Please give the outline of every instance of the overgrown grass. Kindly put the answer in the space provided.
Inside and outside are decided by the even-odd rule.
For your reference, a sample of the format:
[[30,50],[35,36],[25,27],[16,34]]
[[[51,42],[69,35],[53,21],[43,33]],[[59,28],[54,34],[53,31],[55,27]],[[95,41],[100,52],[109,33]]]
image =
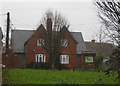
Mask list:
[[56,70],[42,70],[26,69],[13,69],[9,70],[7,75],[9,76],[5,76],[4,79],[7,78],[9,78],[9,83],[16,84],[118,84],[118,82],[115,78],[115,76],[109,76],[109,77],[105,75],[106,74],[102,72],[86,71],[79,71],[63,70],[62,71]]

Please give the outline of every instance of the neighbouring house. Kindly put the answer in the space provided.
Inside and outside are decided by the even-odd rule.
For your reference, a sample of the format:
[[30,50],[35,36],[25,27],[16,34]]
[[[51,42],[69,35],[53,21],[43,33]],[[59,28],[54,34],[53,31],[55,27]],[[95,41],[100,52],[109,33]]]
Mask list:
[[111,56],[113,51],[115,48],[115,46],[113,44],[109,43],[99,42],[95,42],[95,40],[91,40],[90,42],[85,42],[86,47],[87,51],[96,52],[94,53],[99,53],[100,52],[104,54],[104,56],[109,57]]
[[109,61],[111,56],[112,56],[113,51],[116,47],[116,46],[110,43],[100,42],[95,42],[95,40],[91,40],[90,42],[85,42],[87,50],[88,51],[95,52],[96,54],[96,59],[95,60],[96,64],[95,62],[96,66],[95,68],[98,68],[100,70],[104,70],[108,67],[107,66],[109,67],[111,65],[108,65],[108,61]]
[[[32,62],[42,62],[47,63],[49,60],[49,58],[46,52],[41,44],[41,42],[45,42],[43,41],[45,40],[40,37],[44,36],[44,32],[45,28],[41,25],[36,29],[38,30],[12,30],[11,37],[12,50],[19,58],[19,64],[20,64],[25,61],[26,61],[27,65],[28,64]],[[83,39],[82,34],[81,32],[69,32],[64,26],[64,31],[66,32],[67,38],[68,36],[67,42],[65,46],[62,50],[61,52],[62,54],[60,57],[60,63],[64,66],[71,69],[81,68],[82,69],[93,69],[94,67],[94,61],[95,53],[93,52],[86,51],[86,47]]]

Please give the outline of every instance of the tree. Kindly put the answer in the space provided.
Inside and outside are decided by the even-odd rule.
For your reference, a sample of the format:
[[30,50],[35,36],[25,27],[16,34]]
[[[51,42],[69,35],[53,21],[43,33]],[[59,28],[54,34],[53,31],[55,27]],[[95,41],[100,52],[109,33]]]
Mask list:
[[101,1],[103,0],[98,0],[100,1],[96,1],[95,3],[100,10],[99,15],[99,16],[102,20],[102,24],[104,24],[105,25],[108,32],[106,35],[108,34],[110,38],[114,40],[117,45],[120,46],[120,2],[117,2],[113,0],[109,0],[109,3],[108,0],[104,0],[104,2]]
[[104,28],[102,24],[98,29],[96,35],[95,33],[95,37],[98,43],[99,41],[100,43],[103,42],[108,42],[109,41],[107,37],[107,34],[105,34],[105,29],[102,28]]
[[111,42],[109,38],[108,40],[107,34],[105,34],[105,30],[106,32],[105,27],[104,29],[102,24],[99,29],[98,29],[96,34],[95,34],[97,42],[98,42],[98,47],[95,60],[95,68],[99,70],[100,72],[102,68],[103,61],[107,56],[105,52],[104,51],[105,47],[103,46],[105,42],[106,43]]
[[[119,64],[120,60],[120,52],[119,54],[120,50],[120,2],[115,0],[103,0],[105,1],[101,0],[96,0],[95,3],[99,10],[99,17],[100,17],[102,21],[102,25],[103,23],[106,27],[106,33],[107,31],[106,35],[110,38],[112,39],[110,40],[114,40],[115,44],[117,44],[118,48],[113,51],[113,56],[112,54],[111,59],[112,65],[113,63],[115,67],[114,67],[118,74],[118,78],[120,79],[120,62]],[[109,68],[112,69],[114,68]]]
[[67,39],[66,34],[66,30],[68,30],[69,25],[67,21],[61,14],[56,11],[57,12],[53,12],[53,11],[49,9],[49,10],[46,11],[45,15],[41,21],[41,23],[45,28],[45,36],[43,37],[44,41],[42,44],[44,49],[45,49],[49,57],[49,61],[52,68],[56,68],[54,67],[60,63],[59,59],[60,60],[59,58],[62,52],[62,49],[66,46],[62,46],[64,43],[64,45],[68,42],[66,41]]

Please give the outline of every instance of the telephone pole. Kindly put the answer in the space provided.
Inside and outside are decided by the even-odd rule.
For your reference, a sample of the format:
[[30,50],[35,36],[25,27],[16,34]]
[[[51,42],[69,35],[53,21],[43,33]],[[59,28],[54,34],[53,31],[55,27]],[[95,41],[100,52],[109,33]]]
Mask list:
[[10,13],[8,11],[7,16],[7,23],[6,36],[6,53],[9,49],[9,35],[10,23]]

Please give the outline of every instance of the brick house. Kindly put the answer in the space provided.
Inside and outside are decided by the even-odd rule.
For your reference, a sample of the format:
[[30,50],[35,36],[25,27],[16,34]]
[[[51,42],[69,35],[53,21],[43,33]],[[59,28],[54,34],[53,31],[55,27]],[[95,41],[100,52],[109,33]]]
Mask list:
[[[45,35],[44,34],[45,29],[42,24],[36,29],[38,30],[12,30],[12,38],[11,42],[12,46],[12,51],[17,54],[17,55],[19,58],[19,64],[20,64],[24,61],[26,61],[26,63],[35,62],[42,62],[47,63],[49,60],[49,58],[46,52],[43,47],[40,43],[45,41],[44,40],[40,38]],[[94,59],[95,53],[86,51],[86,47],[83,39],[82,34],[81,32],[69,32],[66,27],[64,27],[64,31],[65,31],[68,38],[67,40],[67,44],[63,46],[65,46],[61,51],[62,55],[60,57],[60,63],[64,66],[71,69],[75,69],[79,68],[84,69],[93,69],[94,67]]]

